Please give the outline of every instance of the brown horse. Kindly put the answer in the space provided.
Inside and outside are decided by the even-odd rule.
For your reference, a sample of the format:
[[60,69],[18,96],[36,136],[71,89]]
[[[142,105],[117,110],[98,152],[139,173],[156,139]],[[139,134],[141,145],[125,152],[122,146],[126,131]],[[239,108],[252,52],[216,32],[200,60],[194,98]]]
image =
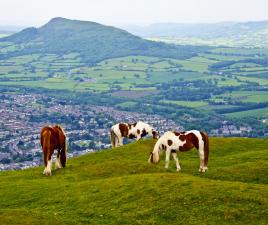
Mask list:
[[54,150],[57,150],[57,157],[56,162],[55,164],[56,168],[60,168],[65,167],[66,163],[67,151],[67,142],[65,133],[62,127],[58,125],[51,127],[47,126],[41,129],[41,144],[43,152],[43,159],[45,168],[43,174],[48,175],[53,175],[51,174],[52,164],[52,156],[54,152]]

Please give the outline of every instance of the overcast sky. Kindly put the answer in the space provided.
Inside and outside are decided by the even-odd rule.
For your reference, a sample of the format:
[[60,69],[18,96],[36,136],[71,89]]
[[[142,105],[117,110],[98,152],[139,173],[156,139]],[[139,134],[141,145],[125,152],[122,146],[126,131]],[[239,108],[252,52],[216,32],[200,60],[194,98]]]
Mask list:
[[93,21],[109,25],[119,26],[131,24],[141,25],[145,25],[162,22],[176,22],[180,23],[207,22],[238,21],[268,20],[268,0],[0,0],[0,25],[5,26],[33,26],[37,27],[42,25],[54,17],[63,17],[73,19]]

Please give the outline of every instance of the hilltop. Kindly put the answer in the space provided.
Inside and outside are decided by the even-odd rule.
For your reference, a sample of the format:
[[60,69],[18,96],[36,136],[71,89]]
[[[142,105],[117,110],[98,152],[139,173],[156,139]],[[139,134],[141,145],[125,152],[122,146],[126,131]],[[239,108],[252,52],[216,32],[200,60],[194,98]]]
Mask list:
[[0,189],[0,215],[2,224],[155,224],[267,224],[267,198],[268,192],[267,181],[267,153],[268,139],[232,138],[211,138],[210,142],[211,148],[210,154],[209,171],[204,175],[198,173],[199,160],[197,152],[193,150],[179,155],[183,172],[177,174],[173,161],[169,170],[164,170],[163,157],[159,165],[151,165],[147,163],[148,156],[154,144],[154,140],[144,140],[115,149],[93,153],[69,160],[66,168],[54,172],[51,178],[42,175],[43,166],[22,171],[13,171],[0,173],[1,184]]
[[102,25],[94,22],[73,20],[58,17],[52,19],[46,24],[39,28],[27,28],[10,36],[0,39],[0,42],[11,42],[20,46],[19,50],[13,53],[13,55],[20,55],[38,53],[45,53],[66,54],[74,52],[79,53],[84,61],[88,63],[95,63],[105,59],[133,55],[155,56],[175,58],[180,59],[192,57],[197,53],[208,49],[204,47],[182,46],[178,46],[146,40],[128,33],[128,32],[114,27]]

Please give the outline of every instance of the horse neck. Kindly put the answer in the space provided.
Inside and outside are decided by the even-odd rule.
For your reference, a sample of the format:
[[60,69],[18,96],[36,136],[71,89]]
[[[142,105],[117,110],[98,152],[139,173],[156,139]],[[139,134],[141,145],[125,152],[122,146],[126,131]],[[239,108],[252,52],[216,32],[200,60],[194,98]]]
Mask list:
[[152,130],[153,128],[149,125],[145,123],[141,124],[143,125],[143,129],[150,135],[152,136]]
[[159,151],[161,142],[161,138],[159,139],[158,139],[154,147],[153,151],[154,155],[156,152],[158,155]]

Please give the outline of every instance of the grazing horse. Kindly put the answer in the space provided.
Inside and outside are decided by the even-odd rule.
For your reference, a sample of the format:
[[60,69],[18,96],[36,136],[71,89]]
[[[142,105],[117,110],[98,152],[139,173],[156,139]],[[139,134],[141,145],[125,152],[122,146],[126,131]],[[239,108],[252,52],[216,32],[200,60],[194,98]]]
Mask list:
[[119,123],[112,126],[111,131],[111,139],[112,147],[122,146],[123,144],[123,139],[126,138],[139,140],[148,134],[154,138],[159,138],[159,133],[156,131],[150,125],[140,121],[135,123],[130,124],[126,123]]
[[170,154],[172,154],[173,158],[176,163],[177,171],[181,170],[177,156],[177,150],[182,152],[187,151],[194,147],[199,150],[200,161],[200,165],[199,172],[204,172],[208,169],[207,164],[208,166],[209,148],[209,142],[207,133],[205,132],[194,130],[190,130],[192,131],[181,132],[169,131],[159,138],[154,147],[154,149],[149,158],[148,162],[157,164],[160,160],[160,150],[166,150],[165,168],[169,167]]
[[56,162],[55,164],[56,168],[60,168],[65,167],[66,163],[67,151],[67,141],[65,133],[62,127],[58,125],[51,127],[47,126],[41,129],[41,144],[43,152],[43,159],[45,168],[43,174],[48,175],[53,175],[51,174],[52,164],[52,156],[54,152],[54,150],[58,150],[57,155]]

